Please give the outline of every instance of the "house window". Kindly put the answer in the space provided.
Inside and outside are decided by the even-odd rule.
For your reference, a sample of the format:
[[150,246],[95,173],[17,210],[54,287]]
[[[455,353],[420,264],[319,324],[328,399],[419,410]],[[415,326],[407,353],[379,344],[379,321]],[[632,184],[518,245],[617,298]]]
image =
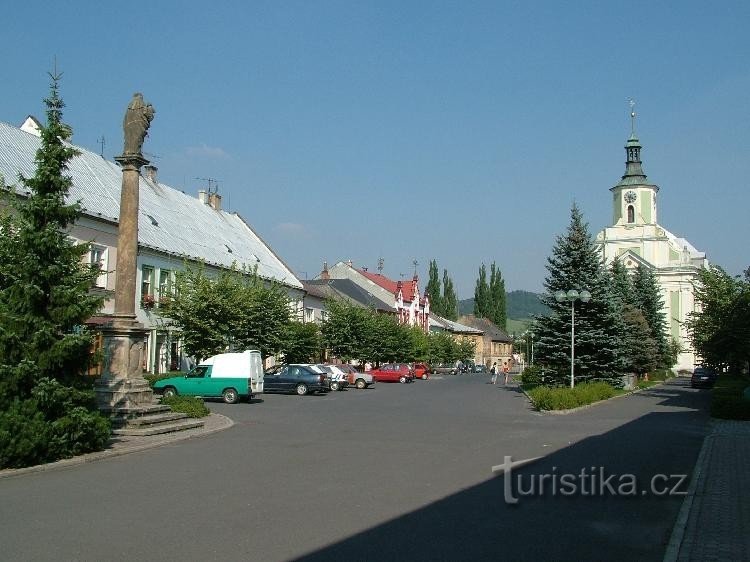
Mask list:
[[151,308],[154,303],[154,268],[150,266],[143,266],[142,268],[141,301],[141,306],[144,308]]
[[629,205],[627,209],[627,222],[630,223],[634,223],[635,221],[634,213],[634,209],[633,205]]
[[107,277],[106,266],[107,251],[106,247],[93,244],[90,246],[89,257],[89,264],[98,268],[100,273],[93,283],[93,286],[97,287],[106,288]]
[[322,311],[321,312],[321,319],[323,322],[327,321],[328,317],[328,312],[324,310]]
[[314,312],[313,308],[306,307],[305,309],[304,318],[305,322],[313,322],[314,318]]
[[160,301],[167,297],[171,296],[172,292],[172,275],[171,271],[162,269],[159,273],[159,299]]

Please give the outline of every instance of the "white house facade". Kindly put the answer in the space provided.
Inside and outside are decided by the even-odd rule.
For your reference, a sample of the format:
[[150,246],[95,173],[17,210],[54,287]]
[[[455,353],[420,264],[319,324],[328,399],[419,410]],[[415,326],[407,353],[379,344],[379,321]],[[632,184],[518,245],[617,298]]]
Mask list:
[[654,273],[659,285],[664,306],[663,310],[669,337],[677,341],[682,348],[676,368],[687,370],[693,368],[696,358],[685,325],[688,315],[696,310],[694,295],[694,287],[701,269],[709,267],[705,253],[699,251],[685,239],[674,235],[658,223],[657,195],[660,187],[649,182],[643,170],[640,153],[642,147],[633,127],[632,133],[626,144],[626,170],[619,183],[611,188],[613,209],[613,224],[598,233],[596,240],[602,249],[607,265],[617,258],[631,271],[640,265],[650,268]]
[[[140,178],[139,204],[136,312],[137,318],[149,331],[143,370],[162,372],[184,365],[178,337],[158,313],[160,299],[170,294],[176,272],[188,264],[203,263],[208,275],[233,266],[254,270],[264,280],[277,282],[286,288],[294,313],[300,308],[304,291],[302,285],[290,269],[256,233],[241,216],[221,209],[221,197],[215,193],[200,192],[196,198],[157,181],[156,168],[147,166]],[[91,290],[105,297],[102,316],[113,312],[120,197],[122,173],[118,165],[84,148],[75,146],[79,153],[69,161],[68,171],[73,181],[68,200],[81,202],[83,214],[68,233],[73,239],[90,244],[89,261],[100,264],[102,272]],[[28,118],[21,129],[0,122],[0,179],[20,196],[25,196],[25,188],[17,182],[18,174],[31,178],[35,172],[35,155],[41,144],[35,119]]]

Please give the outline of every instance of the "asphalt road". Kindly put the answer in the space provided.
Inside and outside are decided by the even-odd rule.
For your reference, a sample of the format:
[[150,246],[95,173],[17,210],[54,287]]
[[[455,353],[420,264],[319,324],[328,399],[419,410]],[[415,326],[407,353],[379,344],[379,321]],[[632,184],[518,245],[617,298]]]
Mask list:
[[[67,469],[0,480],[0,560],[275,560],[303,558],[314,560],[469,560],[487,559],[612,560],[661,560],[683,498],[640,493],[654,475],[688,475],[681,489],[685,490],[707,428],[707,392],[691,390],[684,379],[566,416],[536,414],[517,388],[487,385],[488,375],[447,376],[406,385],[379,383],[374,389],[345,391],[322,396],[268,395],[252,404],[211,404],[211,408],[236,420],[232,429],[205,437]],[[612,495],[584,481],[571,496],[553,493],[546,480],[544,492],[531,496],[520,495],[543,475],[580,474],[583,469],[590,475],[615,475],[615,486],[628,474],[638,479],[637,497]],[[507,477],[492,472],[492,467],[503,463],[506,455],[515,460],[544,457]],[[505,480],[518,504],[505,503]]]

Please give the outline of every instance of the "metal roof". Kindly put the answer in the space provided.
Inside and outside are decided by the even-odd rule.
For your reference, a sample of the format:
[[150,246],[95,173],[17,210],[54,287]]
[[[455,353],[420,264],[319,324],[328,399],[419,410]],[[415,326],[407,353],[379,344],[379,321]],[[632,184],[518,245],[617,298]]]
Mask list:
[[[281,260],[238,214],[215,210],[195,197],[140,176],[139,230],[138,239],[140,246],[221,267],[256,267],[261,277],[278,281],[288,286],[302,289],[302,284]],[[117,164],[81,147],[73,146],[81,153],[71,159],[67,168],[74,182],[67,199],[72,202],[80,199],[85,215],[118,223],[122,172]],[[30,178],[35,172],[35,155],[41,144],[41,138],[0,121],[0,170],[6,184],[14,186],[19,193],[26,192],[18,180],[18,173]]]

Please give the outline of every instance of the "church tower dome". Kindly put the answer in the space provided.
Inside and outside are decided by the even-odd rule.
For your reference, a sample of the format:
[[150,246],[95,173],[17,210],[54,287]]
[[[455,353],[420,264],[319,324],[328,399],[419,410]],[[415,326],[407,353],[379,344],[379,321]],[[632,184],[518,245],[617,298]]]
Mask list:
[[641,158],[641,151],[642,147],[635,131],[635,119],[634,102],[631,101],[631,135],[625,144],[626,156],[626,167],[625,172],[620,181],[609,190],[613,193],[613,224],[634,225],[657,225],[657,216],[656,195],[659,189],[656,185],[649,183],[646,175],[643,170]]

